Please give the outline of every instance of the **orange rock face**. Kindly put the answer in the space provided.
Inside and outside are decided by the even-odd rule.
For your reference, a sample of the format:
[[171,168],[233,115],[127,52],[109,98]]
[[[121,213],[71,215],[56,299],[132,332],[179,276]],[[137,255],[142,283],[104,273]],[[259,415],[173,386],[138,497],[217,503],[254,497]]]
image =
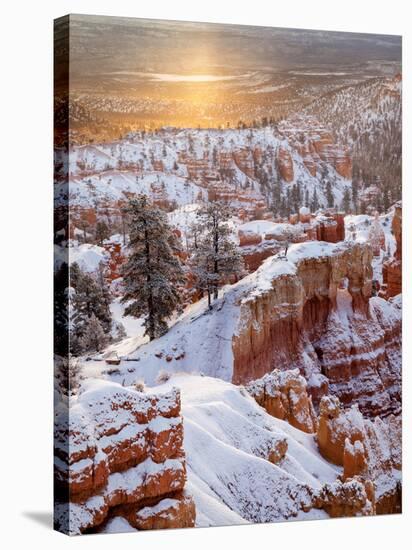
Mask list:
[[277,368],[283,370],[298,368],[308,381],[308,389],[316,407],[327,389],[342,400],[344,404],[357,402],[364,413],[369,415],[386,414],[400,411],[400,341],[401,313],[399,305],[395,302],[388,307],[386,302],[379,298],[371,298],[372,275],[371,260],[372,256],[371,249],[367,245],[343,243],[335,248],[334,253],[314,258],[305,257],[296,264],[296,273],[276,276],[268,289],[241,303],[239,328],[232,341],[234,363],[232,379],[234,383],[245,383],[259,378]]
[[336,464],[344,466],[343,479],[348,480],[356,477],[364,482],[373,483],[376,513],[392,513],[399,512],[401,507],[401,421],[400,417],[390,416],[385,419],[376,418],[372,421],[364,418],[357,407],[343,410],[338,399],[330,396],[324,396],[320,403],[317,439],[320,452],[326,459]]
[[345,240],[345,234],[344,215],[340,213],[329,214],[323,215],[316,219],[316,236],[317,240],[322,241],[328,242],[335,243]]
[[318,168],[321,169],[321,161],[325,162],[333,166],[337,173],[348,180],[352,177],[352,160],[348,149],[339,144],[335,143],[333,136],[326,128],[322,127],[314,117],[310,116],[296,116],[283,121],[279,125],[279,129],[289,142],[299,153],[302,157],[305,165],[311,175],[316,175]]
[[107,276],[110,282],[120,277],[120,268],[124,261],[124,258],[120,242],[108,242],[103,245],[105,249],[109,254],[109,261],[108,265]]
[[329,484],[325,484],[316,496],[314,500],[314,507],[324,509],[332,518],[341,517],[348,517],[374,515],[376,512],[374,500],[374,488],[371,482],[365,482],[355,478],[344,482],[339,481]]
[[[126,516],[132,508],[135,514],[150,504],[153,510],[162,509],[163,498],[170,497],[176,500],[175,512],[166,517],[164,510],[157,519],[155,512],[147,523],[167,527],[185,527],[194,525],[195,511],[191,497],[183,494],[186,480],[185,458],[183,448],[183,426],[180,414],[180,393],[176,390],[161,395],[147,394],[115,384],[101,381],[85,390],[70,407],[70,418],[66,417],[63,404],[57,412],[55,438],[55,460],[56,494],[61,503],[56,506],[56,520],[61,530],[70,534],[81,533],[101,526],[116,507],[116,514]],[[170,524],[165,520],[170,516]]]
[[167,529],[174,528],[193,527],[196,515],[195,505],[192,498],[183,493],[176,498],[166,498],[162,500],[157,504],[153,506],[147,506],[138,510],[127,510],[124,515],[131,525],[139,530]]
[[277,418],[288,421],[293,426],[307,433],[315,433],[317,426],[317,418],[313,407],[311,398],[307,392],[307,384],[305,379],[300,375],[298,369],[290,371],[283,371],[276,370],[253,382],[247,386],[248,391],[255,399],[268,413]]
[[392,231],[395,237],[396,243],[396,250],[393,257],[383,263],[382,273],[383,275],[383,282],[386,286],[385,297],[390,298],[402,293],[402,207],[401,203],[396,203],[392,226]]
[[277,153],[277,167],[280,175],[283,180],[289,183],[293,181],[294,177],[294,170],[292,157],[290,153],[286,148],[280,147]]
[[347,441],[349,450],[349,444],[353,444],[357,441],[362,442],[364,438],[363,433],[363,419],[358,410],[353,409],[351,415],[345,415],[342,409],[338,398],[331,396],[324,396],[320,402],[319,413],[319,420],[317,434],[317,438],[319,449],[322,455],[330,461],[338,465],[344,465],[344,453]]

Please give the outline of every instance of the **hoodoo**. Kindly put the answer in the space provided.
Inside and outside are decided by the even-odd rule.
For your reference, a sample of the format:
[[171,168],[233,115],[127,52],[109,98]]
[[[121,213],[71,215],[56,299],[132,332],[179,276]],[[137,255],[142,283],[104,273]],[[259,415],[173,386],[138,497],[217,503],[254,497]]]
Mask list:
[[59,528],[70,535],[101,528],[109,517],[120,516],[125,517],[133,528],[147,529],[194,526],[195,508],[192,498],[185,494],[186,472],[185,457],[183,447],[183,424],[180,415],[180,395],[177,389],[163,394],[151,394],[124,387],[114,383],[96,380],[87,384],[79,396],[72,398],[69,415],[66,404],[62,401],[57,408],[55,424],[55,473],[58,493],[62,502],[56,506],[55,520]]

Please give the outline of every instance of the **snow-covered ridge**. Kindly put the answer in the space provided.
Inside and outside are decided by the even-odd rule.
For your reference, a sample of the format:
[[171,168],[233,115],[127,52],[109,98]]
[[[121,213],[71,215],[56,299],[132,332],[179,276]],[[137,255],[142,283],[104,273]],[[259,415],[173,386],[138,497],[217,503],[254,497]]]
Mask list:
[[[135,379],[141,377],[149,384],[153,384],[160,370],[172,371],[200,372],[229,381],[233,374],[233,356],[232,341],[244,322],[241,318],[241,306],[254,300],[259,296],[272,291],[275,280],[284,277],[295,277],[300,263],[308,259],[318,260],[339,255],[355,247],[365,247],[366,245],[343,242],[337,244],[315,241],[291,245],[286,259],[276,255],[266,259],[257,271],[245,277],[235,284],[225,286],[220,292],[220,298],[213,304],[213,310],[208,311],[206,298],[190,306],[170,329],[168,333],[152,342],[142,345],[134,352],[129,352],[119,366],[118,379],[125,379],[126,383],[130,383]],[[100,370],[105,370],[104,365],[90,361],[86,363],[87,371],[94,374]],[[118,344],[115,351],[121,356],[123,350]],[[132,367],[133,373],[127,372]]]
[[[336,203],[340,204],[349,181],[339,173],[340,167],[334,164],[333,155],[311,154],[311,165],[295,143],[299,135],[299,127],[290,135],[283,134],[277,127],[264,128],[215,130],[211,129],[165,129],[155,134],[148,133],[143,137],[139,134],[131,134],[124,139],[115,142],[74,146],[70,153],[69,175],[69,195],[72,206],[91,206],[96,200],[100,203],[120,201],[132,193],[146,193],[158,201],[165,201],[181,206],[193,203],[201,197],[206,198],[208,189],[234,193],[231,198],[232,206],[240,208],[262,200],[268,207],[271,198],[270,179],[281,182],[281,193],[286,195],[287,186],[283,178],[287,177],[288,184],[295,183],[301,185],[301,192],[312,197],[315,189],[321,205],[327,206],[325,177],[331,182]],[[58,203],[67,198],[67,186],[64,182],[57,184],[55,192]],[[286,175],[281,165],[286,154],[290,161],[293,173]],[[316,129],[310,125],[311,136]]]

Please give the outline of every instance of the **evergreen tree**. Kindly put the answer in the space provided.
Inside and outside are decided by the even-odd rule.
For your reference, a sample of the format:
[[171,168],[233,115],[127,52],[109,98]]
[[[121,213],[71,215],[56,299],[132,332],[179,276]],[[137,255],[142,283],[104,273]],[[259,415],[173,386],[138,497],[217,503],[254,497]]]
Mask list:
[[99,245],[102,245],[104,240],[110,237],[110,233],[109,228],[107,224],[104,220],[99,220],[96,225],[95,236],[96,240]]
[[319,208],[319,202],[316,188],[315,188],[313,193],[311,205],[311,210],[312,212],[316,212]]
[[331,182],[328,180],[326,184],[326,192],[327,206],[328,208],[332,208],[334,205],[334,196],[332,190]]
[[[106,296],[99,284],[90,274],[84,273],[75,262],[70,269],[70,285],[71,291],[69,299],[70,303],[70,350],[73,355],[79,355],[84,351],[88,351],[83,344],[83,339],[90,319],[93,315],[99,320],[104,334],[109,336],[112,322],[110,308],[110,299],[108,295]],[[106,338],[103,341],[107,343]]]
[[389,209],[390,205],[390,200],[388,187],[385,185],[383,189],[383,208],[385,212]]
[[84,351],[100,352],[109,342],[109,336],[105,332],[101,323],[94,313],[92,313],[91,316],[86,319],[83,328],[83,334],[80,340],[81,346]]
[[351,208],[351,194],[349,188],[346,188],[344,192],[342,203],[342,210],[347,214],[350,212]]
[[55,365],[55,378],[59,391],[64,395],[74,395],[80,384],[82,367],[79,360],[71,355],[56,358]]
[[136,198],[131,199],[127,208],[130,221],[130,228],[129,257],[122,270],[125,286],[125,293],[121,301],[128,304],[125,310],[125,315],[131,315],[135,317],[144,317],[145,332],[151,340],[164,334],[168,329],[166,320],[176,310],[182,298],[177,285],[183,282],[184,276],[177,253],[180,248],[179,243],[168,223],[166,215],[163,211],[151,204],[145,195],[140,195]]
[[354,177],[352,181],[352,199],[354,207],[355,213],[359,212],[358,211],[359,190],[358,182],[357,178]]
[[243,261],[237,245],[231,240],[232,230],[227,223],[230,218],[231,213],[228,205],[220,201],[214,201],[206,204],[197,212],[197,223],[199,236],[197,244],[197,249],[193,252],[192,265],[196,278],[198,287],[202,290],[207,292],[210,309],[212,299],[218,299],[218,287],[227,281],[228,277],[238,275],[243,267]]
[[54,275],[54,353],[60,356],[67,356],[69,349],[68,350],[69,340],[68,338],[69,318],[68,286],[69,284],[68,265],[64,261]]

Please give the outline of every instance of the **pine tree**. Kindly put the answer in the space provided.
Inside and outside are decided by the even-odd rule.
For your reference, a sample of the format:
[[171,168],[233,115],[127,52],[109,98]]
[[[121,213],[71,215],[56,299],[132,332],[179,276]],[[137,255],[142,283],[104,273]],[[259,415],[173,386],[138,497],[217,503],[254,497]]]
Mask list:
[[243,267],[243,261],[237,245],[231,239],[232,231],[227,222],[230,218],[231,213],[228,205],[221,201],[212,201],[203,206],[197,213],[197,224],[199,237],[197,241],[197,248],[194,252],[192,260],[192,267],[196,277],[198,288],[207,292],[209,308],[211,308],[211,301],[218,299],[218,287],[227,281],[228,277],[238,275]]
[[358,198],[359,192],[358,181],[356,177],[354,177],[352,181],[352,197],[355,213],[359,212],[358,211]]
[[102,220],[99,220],[96,225],[95,236],[96,240],[99,245],[102,245],[104,240],[108,238],[109,238],[110,234],[109,228],[106,222]]
[[110,309],[110,298],[108,294],[106,295],[99,284],[90,274],[83,272],[77,264],[73,263],[70,268],[70,284],[71,292],[69,300],[70,302],[70,350],[73,355],[78,355],[87,350],[83,345],[83,337],[87,328],[90,318],[95,315],[102,327],[103,332],[106,336],[110,334],[112,321]]
[[64,395],[74,395],[80,384],[82,366],[79,360],[71,355],[56,358],[55,365],[55,378],[59,391]]
[[305,191],[305,203],[304,203],[306,207],[309,207],[309,191],[307,188]]
[[68,266],[64,261],[54,275],[54,353],[61,356],[67,356],[69,350],[68,349],[69,337],[68,339],[69,316],[68,287],[69,283]]
[[163,211],[151,204],[145,195],[141,195],[130,200],[127,210],[130,220],[130,230],[129,257],[122,270],[125,286],[125,293],[121,301],[128,304],[125,310],[125,315],[131,315],[135,317],[144,317],[145,332],[151,340],[164,334],[168,329],[166,320],[176,309],[180,303],[181,297],[178,287],[184,280],[183,272],[177,253],[180,249],[178,240],[169,226],[166,215]]
[[311,210],[312,212],[316,212],[319,208],[319,202],[316,188],[315,188],[313,193],[311,205]]
[[81,346],[84,351],[89,351],[98,352],[102,350],[109,342],[109,337],[105,332],[101,323],[93,312],[90,317],[87,318],[83,327],[83,334],[81,338]]
[[332,208],[334,204],[334,196],[332,190],[331,182],[328,180],[326,184],[326,192],[327,206],[328,208]]
[[342,208],[343,210],[346,214],[350,212],[351,206],[351,194],[349,188],[346,188],[344,192],[342,203]]

